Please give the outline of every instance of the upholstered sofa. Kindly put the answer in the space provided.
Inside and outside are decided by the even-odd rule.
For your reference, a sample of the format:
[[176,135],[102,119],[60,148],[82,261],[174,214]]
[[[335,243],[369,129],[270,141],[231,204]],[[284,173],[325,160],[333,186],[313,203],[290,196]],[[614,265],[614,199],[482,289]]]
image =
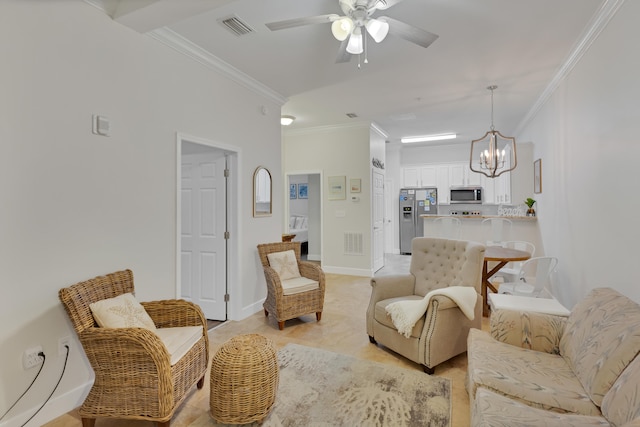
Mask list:
[[599,288],[593,290],[572,309],[568,318],[537,313],[497,310],[491,314],[490,333],[472,329],[468,337],[468,365],[467,388],[471,403],[471,426],[563,426],[640,426],[640,306],[611,288]]

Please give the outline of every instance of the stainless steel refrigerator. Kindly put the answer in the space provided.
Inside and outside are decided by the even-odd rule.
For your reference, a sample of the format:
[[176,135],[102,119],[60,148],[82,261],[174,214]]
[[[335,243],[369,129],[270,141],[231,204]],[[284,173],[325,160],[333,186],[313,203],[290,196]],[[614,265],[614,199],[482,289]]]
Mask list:
[[420,237],[424,236],[424,220],[420,215],[428,214],[433,215],[437,215],[437,188],[433,187],[426,188],[404,188],[400,190],[399,212],[400,254],[411,254],[411,242],[414,237]]

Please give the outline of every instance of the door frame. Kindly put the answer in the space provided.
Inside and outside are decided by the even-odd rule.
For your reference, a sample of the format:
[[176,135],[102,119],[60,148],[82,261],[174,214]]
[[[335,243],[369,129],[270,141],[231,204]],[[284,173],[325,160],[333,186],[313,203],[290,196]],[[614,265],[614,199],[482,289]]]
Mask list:
[[200,145],[216,150],[222,150],[228,157],[227,167],[231,172],[227,180],[226,196],[227,214],[227,229],[230,233],[230,238],[227,242],[226,271],[226,294],[234,294],[227,305],[227,319],[235,320],[241,311],[242,291],[241,287],[237,286],[239,275],[239,268],[241,233],[239,214],[241,207],[241,199],[238,194],[242,184],[242,173],[240,169],[241,161],[241,151],[239,147],[190,135],[185,133],[176,132],[176,188],[175,211],[176,218],[175,229],[176,244],[175,251],[175,264],[176,268],[175,281],[175,294],[177,299],[180,295],[181,289],[181,273],[182,269],[181,262],[181,208],[182,146],[184,142]]
[[323,238],[324,236],[323,232],[324,224],[324,215],[323,192],[324,185],[323,181],[324,179],[322,170],[302,170],[300,171],[289,171],[285,172],[283,181],[284,189],[283,187],[284,201],[284,209],[285,215],[283,215],[283,230],[289,230],[290,203],[289,196],[289,184],[290,176],[297,175],[319,175],[320,194],[319,195],[320,215],[319,224],[320,228],[319,233],[320,243],[320,260],[315,260],[322,262],[324,250]]
[[[372,276],[377,271],[384,267],[385,263],[385,242],[386,238],[385,231],[385,221],[387,190],[385,185],[386,175],[383,170],[380,170],[375,168],[371,168],[371,266]],[[382,236],[381,248],[377,249],[382,251],[382,264],[379,268],[375,263],[376,257],[375,231],[374,227],[375,205],[375,174],[381,175],[382,179],[382,228],[381,232]]]

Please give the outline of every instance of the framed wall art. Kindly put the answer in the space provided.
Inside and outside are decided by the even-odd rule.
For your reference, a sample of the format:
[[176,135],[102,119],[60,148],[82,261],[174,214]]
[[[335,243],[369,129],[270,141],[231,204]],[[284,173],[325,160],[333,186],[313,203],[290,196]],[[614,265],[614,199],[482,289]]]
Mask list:
[[328,179],[328,200],[342,200],[346,199],[346,176],[329,176]]
[[542,178],[541,173],[542,169],[541,163],[541,159],[537,159],[534,163],[534,193],[541,193],[542,191]]
[[290,199],[296,199],[297,197],[297,184],[290,184],[290,193],[289,195]]
[[299,184],[298,185],[298,198],[301,199],[308,199],[308,184],[306,183],[301,183]]

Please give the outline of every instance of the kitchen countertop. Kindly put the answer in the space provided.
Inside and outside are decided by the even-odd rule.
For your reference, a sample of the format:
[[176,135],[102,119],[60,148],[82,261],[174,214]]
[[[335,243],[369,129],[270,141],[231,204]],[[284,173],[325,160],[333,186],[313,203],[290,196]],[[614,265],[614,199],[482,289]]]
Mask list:
[[439,215],[425,214],[421,214],[420,217],[425,218],[451,217],[463,219],[476,219],[497,218],[501,218],[508,219],[514,221],[537,221],[537,217],[517,216],[509,216],[487,215]]

